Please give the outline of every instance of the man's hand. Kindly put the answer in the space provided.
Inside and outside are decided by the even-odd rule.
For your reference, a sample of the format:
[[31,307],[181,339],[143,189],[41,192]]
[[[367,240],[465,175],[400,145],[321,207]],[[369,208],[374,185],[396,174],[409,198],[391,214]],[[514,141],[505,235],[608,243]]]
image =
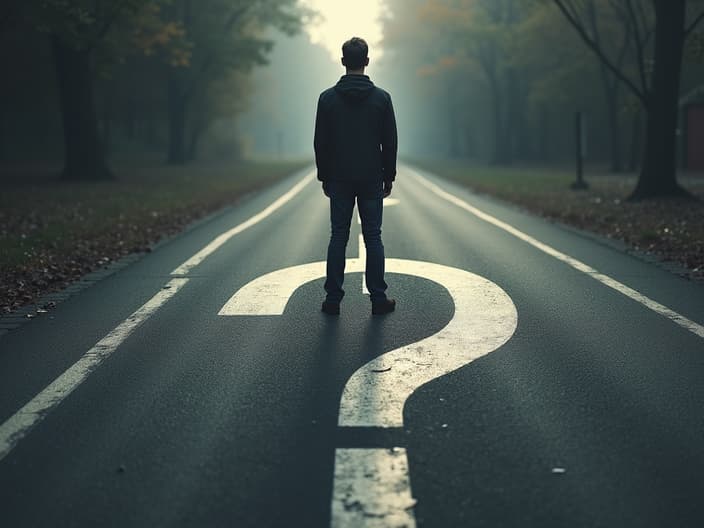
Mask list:
[[391,193],[393,186],[393,185],[392,181],[384,181],[383,188],[383,198],[387,198]]
[[322,183],[322,188],[323,192],[326,197],[330,197],[329,191],[328,188],[328,182],[324,181]]

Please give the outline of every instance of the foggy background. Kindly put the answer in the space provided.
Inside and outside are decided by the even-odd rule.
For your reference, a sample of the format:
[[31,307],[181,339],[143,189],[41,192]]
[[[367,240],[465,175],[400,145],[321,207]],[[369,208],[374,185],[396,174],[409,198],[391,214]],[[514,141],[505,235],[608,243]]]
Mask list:
[[[221,27],[234,7],[258,2],[218,1],[201,2],[156,0],[126,2],[133,10],[118,14],[93,48],[91,58],[95,114],[107,162],[165,162],[173,164],[242,158],[311,159],[315,106],[319,92],[335,83],[343,71],[338,58],[342,41],[354,35],[369,38],[371,62],[368,72],[374,81],[392,93],[399,125],[401,156],[412,159],[459,158],[487,164],[566,164],[574,157],[574,113],[581,110],[586,118],[586,160],[614,171],[637,170],[641,162],[646,122],[643,103],[596,58],[552,2],[527,0],[367,0],[353,3],[318,0],[270,2],[270,12],[254,10],[227,30]],[[58,34],[84,47],[82,28],[61,11],[63,3],[55,0],[39,16],[29,1],[3,8],[0,56],[7,72],[0,86],[0,162],[52,162],[61,166],[64,155],[61,106],[52,39]],[[586,14],[592,5],[594,27],[607,54],[629,78],[639,78],[638,51],[632,31],[611,2],[574,1]],[[681,117],[691,104],[703,102],[704,71],[701,34],[696,31],[686,43],[680,94]],[[638,2],[646,69],[652,69],[654,15],[650,2]],[[683,160],[686,138],[678,128],[680,165],[702,170],[704,163],[694,154]],[[169,97],[180,90],[188,94],[187,104],[180,111]],[[691,0],[689,11],[700,9],[701,2]]]

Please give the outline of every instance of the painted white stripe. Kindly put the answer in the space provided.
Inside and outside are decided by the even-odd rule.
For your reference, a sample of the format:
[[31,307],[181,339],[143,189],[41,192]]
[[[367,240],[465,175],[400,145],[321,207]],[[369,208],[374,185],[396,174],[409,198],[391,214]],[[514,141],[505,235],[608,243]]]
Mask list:
[[420,387],[496,350],[510,339],[517,326],[517,310],[511,298],[495,283],[467,271],[434,263],[397,259],[386,259],[386,269],[390,272],[424,278],[443,286],[452,297],[455,310],[452,318],[446,326],[433,335],[385,353],[363,365],[349,378],[342,393],[338,422],[341,427],[403,427],[403,409],[408,397]]
[[[304,284],[326,276],[326,261],[299,265],[274,271],[256,278],[238,290],[219,311],[218,316],[238,316],[242,315],[265,316],[282,315],[288,302],[296,290]],[[358,259],[348,259],[346,263],[346,272],[358,271]]]
[[[501,346],[511,337],[517,325],[517,311],[510,297],[495,283],[467,271],[434,263],[397,259],[386,259],[386,271],[428,279],[445,287],[453,299],[455,310],[452,320],[439,332],[422,340],[386,353],[362,366],[347,382],[340,403],[339,426],[403,427],[403,407],[407,398],[421,385],[461,367]],[[265,315],[282,315],[288,302],[298,288],[307,283],[325,276],[325,262],[316,262],[281,269],[254,279],[238,290],[219,311],[220,316]],[[363,263],[358,259],[347,259],[346,272],[362,271]]]
[[[127,337],[179,291],[189,279],[185,278],[173,278],[162,290],[103,338],[68,369],[0,426],[0,461],[6,456],[28,432],[85,380],[92,371],[104,360],[112,354]],[[315,173],[311,172],[284,194],[262,211],[241,224],[221,234],[171,273],[175,275],[184,275],[215,251],[232,237],[266,218],[298,194],[314,177]]]
[[331,514],[331,527],[336,528],[414,528],[416,524],[413,510],[416,501],[412,498],[406,449],[367,448],[365,449],[337,449],[335,459],[335,473]]
[[[388,352],[359,368],[346,384],[341,398],[338,422],[341,426],[403,427],[403,406],[409,396],[422,385],[461,367],[497,349],[513,335],[517,325],[517,311],[511,299],[500,287],[488,280],[466,271],[433,263],[387,258],[386,271],[425,278],[444,286],[452,297],[455,308],[454,316],[446,326],[432,336]],[[332,510],[332,527],[361,527],[416,526],[405,450],[368,449],[337,449],[336,456]],[[315,262],[282,269],[257,278],[240,288],[220,311],[218,315],[280,315],[284,313],[287,303],[299,287],[325,275],[325,262]],[[360,258],[346,260],[346,271],[353,272],[363,270],[362,251],[363,240],[360,236]]]
[[[358,255],[359,255],[358,259],[360,263],[364,270],[366,266],[366,247],[364,241],[363,235],[360,234],[358,242]],[[365,295],[370,295],[366,285],[366,279],[365,270],[362,273],[362,293]]]
[[435,194],[447,201],[467,211],[477,217],[507,232],[549,255],[590,276],[601,283],[669,319],[680,326],[704,339],[704,327],[618,281],[602,273],[582,262],[561,252],[506,223],[486,213],[444,190],[413,170],[406,170],[422,185]]
[[186,275],[190,270],[198,265],[205,259],[217,250],[234,236],[249,228],[265,219],[292,199],[309,183],[314,179],[315,172],[311,172],[284,194],[263,210],[242,223],[226,231],[219,235],[199,251],[175,269],[171,275]]
[[161,290],[142,306],[91,348],[74,364],[0,426],[0,460],[6,456],[28,432],[85,380],[92,371],[113,353],[122,342],[139,326],[182,288],[189,279],[181,278],[174,278]]

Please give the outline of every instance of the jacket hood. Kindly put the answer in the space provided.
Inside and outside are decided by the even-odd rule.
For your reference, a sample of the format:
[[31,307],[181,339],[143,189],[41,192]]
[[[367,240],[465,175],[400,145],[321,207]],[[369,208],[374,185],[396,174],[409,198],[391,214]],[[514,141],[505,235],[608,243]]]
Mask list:
[[354,75],[343,75],[334,88],[336,92],[348,100],[357,102],[366,99],[372,92],[375,86],[368,76],[364,75],[358,75],[352,74]]

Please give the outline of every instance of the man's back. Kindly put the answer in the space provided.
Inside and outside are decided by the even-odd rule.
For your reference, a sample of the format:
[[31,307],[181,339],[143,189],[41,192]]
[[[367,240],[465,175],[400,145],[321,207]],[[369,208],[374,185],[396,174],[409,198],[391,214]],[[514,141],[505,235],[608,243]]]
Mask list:
[[381,236],[384,197],[390,194],[396,171],[397,138],[394,112],[389,94],[375,86],[363,72],[369,63],[367,43],[362,39],[354,37],[343,44],[342,63],[348,71],[334,87],[323,92],[319,99],[314,143],[319,180],[323,181],[323,191],[330,200],[331,235],[328,250],[325,287],[326,299],[320,308],[326,314],[339,315],[341,302],[345,294],[344,289],[345,252],[355,203],[361,220],[363,237],[367,252],[365,271],[366,285],[370,295],[373,315],[383,315],[395,311],[396,301],[386,296],[387,285],[384,279],[384,249]]
[[322,181],[394,181],[396,170],[397,136],[394,112],[390,95],[385,91],[375,86],[367,75],[349,74],[343,76],[335,86],[326,90],[320,95],[316,120],[315,143],[316,160],[318,168],[318,178]]

